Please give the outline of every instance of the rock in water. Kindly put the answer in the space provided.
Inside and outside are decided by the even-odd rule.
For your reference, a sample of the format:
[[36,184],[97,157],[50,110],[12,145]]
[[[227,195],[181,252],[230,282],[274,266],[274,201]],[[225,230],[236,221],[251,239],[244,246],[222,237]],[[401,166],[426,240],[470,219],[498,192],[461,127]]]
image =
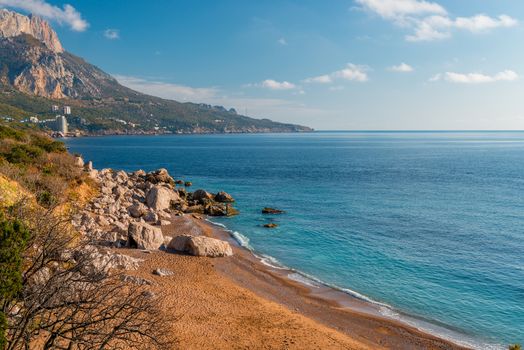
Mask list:
[[186,249],[188,253],[195,256],[216,257],[232,256],[233,254],[231,247],[228,242],[208,237],[200,236],[192,237],[188,240]]
[[128,245],[131,247],[140,249],[155,250],[160,248],[164,242],[164,239],[160,228],[152,226],[146,223],[137,222],[133,222],[129,224],[128,233]]
[[215,201],[225,203],[231,203],[235,201],[233,197],[229,194],[223,191],[221,191],[215,195]]
[[272,208],[268,207],[266,207],[262,209],[262,213],[265,214],[281,214],[285,212],[282,210]]
[[155,210],[162,210],[169,209],[171,205],[171,201],[180,201],[180,197],[174,191],[162,186],[157,185],[151,188],[147,194],[146,198],[146,202],[149,207]]
[[262,225],[266,228],[274,228],[278,227],[278,225],[274,223],[269,223]]

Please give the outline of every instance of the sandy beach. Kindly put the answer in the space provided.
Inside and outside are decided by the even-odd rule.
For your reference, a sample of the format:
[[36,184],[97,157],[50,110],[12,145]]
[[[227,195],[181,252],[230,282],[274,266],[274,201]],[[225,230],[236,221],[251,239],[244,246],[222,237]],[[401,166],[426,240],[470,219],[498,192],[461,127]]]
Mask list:
[[[306,285],[289,279],[286,274],[261,264],[251,252],[234,244],[228,233],[202,219],[186,215],[173,218],[172,224],[163,228],[164,236],[175,236],[181,234],[204,235],[229,240],[232,244],[235,256],[223,258],[204,258],[169,252],[158,251],[149,253],[126,248],[126,254],[144,259],[139,270],[128,273],[153,281],[151,288],[155,292],[168,294],[166,310],[174,310],[176,319],[172,326],[178,347],[184,349],[464,349],[456,345],[397,322],[361,311],[370,306],[366,303],[329,288],[310,288]],[[153,269],[164,268],[173,271],[175,275],[161,277],[152,274]]]

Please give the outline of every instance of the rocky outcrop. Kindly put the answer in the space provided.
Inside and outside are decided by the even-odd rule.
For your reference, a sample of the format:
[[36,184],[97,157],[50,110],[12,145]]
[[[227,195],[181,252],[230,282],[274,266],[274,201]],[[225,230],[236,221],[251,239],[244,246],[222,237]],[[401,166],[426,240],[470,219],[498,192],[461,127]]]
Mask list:
[[64,50],[54,30],[50,26],[48,22],[37,16],[26,16],[4,9],[0,9],[0,36],[6,38],[15,37],[24,34],[29,34],[43,43],[44,43],[47,48],[54,52],[59,53],[63,52]]
[[129,224],[128,235],[128,245],[133,248],[143,249],[150,250],[155,250],[160,248],[164,243],[164,239],[160,228],[152,226],[146,223],[137,222],[133,222]]
[[150,182],[154,184],[162,183],[166,183],[171,185],[175,185],[175,183],[174,179],[170,176],[168,172],[165,168],[161,168],[146,175],[146,181]]
[[194,192],[187,194],[186,199],[185,206],[178,206],[179,209],[187,213],[191,213],[206,214],[212,216],[230,216],[237,215],[239,212],[230,204],[234,201],[233,197],[225,192],[221,192],[214,194],[208,192],[202,189],[199,189]]
[[[171,239],[163,236],[161,226],[171,225],[171,215],[183,215],[183,213],[197,213],[221,216],[237,214],[230,202],[224,203],[216,201],[217,198],[229,201],[231,196],[226,193],[213,194],[203,190],[198,190],[193,193],[188,192],[183,188],[174,187],[171,183],[172,178],[164,168],[149,173],[138,171],[129,173],[107,169],[97,170],[93,168],[91,162],[86,163],[77,160],[76,165],[90,175],[100,185],[100,195],[90,202],[81,214],[77,215],[73,221],[75,227],[99,246],[120,247],[129,247],[147,250],[156,250],[162,247],[199,256],[227,256],[232,254],[231,248],[227,242],[209,239],[205,237],[196,239],[179,236]],[[106,265],[108,258],[100,256],[98,266],[92,267],[99,269]],[[201,235],[191,228],[187,231],[193,235]],[[115,268],[115,263],[108,268]]]
[[213,200],[214,198],[214,196],[210,193],[202,189],[198,189],[193,193],[192,198],[193,200],[205,203],[205,201]]
[[223,203],[231,203],[235,201],[233,197],[229,194],[223,191],[221,191],[216,194],[214,198],[215,201]]

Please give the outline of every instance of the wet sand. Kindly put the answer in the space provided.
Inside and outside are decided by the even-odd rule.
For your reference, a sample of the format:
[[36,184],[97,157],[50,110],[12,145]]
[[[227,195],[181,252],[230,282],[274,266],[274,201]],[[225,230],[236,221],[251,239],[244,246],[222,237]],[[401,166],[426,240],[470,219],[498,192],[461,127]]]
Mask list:
[[[234,243],[227,232],[201,219],[196,219],[189,215],[173,218],[173,224],[162,228],[165,236],[175,236],[181,234],[205,235],[231,241],[235,256],[223,258],[204,258],[163,251],[148,253],[126,249],[126,253],[144,259],[140,269],[129,273],[153,281],[152,290],[168,294],[166,309],[174,309],[176,320],[173,324],[173,331],[179,348],[186,349],[465,349],[459,346],[398,322],[373,314],[371,306],[367,303],[327,287],[311,287],[287,278],[288,272],[265,266],[250,252]],[[174,272],[173,276],[160,277],[152,274],[153,269],[164,268]]]

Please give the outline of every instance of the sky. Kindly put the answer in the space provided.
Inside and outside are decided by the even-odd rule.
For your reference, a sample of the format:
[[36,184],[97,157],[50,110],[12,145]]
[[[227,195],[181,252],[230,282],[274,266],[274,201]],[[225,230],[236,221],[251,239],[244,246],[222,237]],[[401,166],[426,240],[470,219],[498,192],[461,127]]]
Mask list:
[[524,0],[279,0],[151,0],[80,0],[76,1],[0,0],[0,5],[25,13],[31,12],[48,19],[57,32],[66,50],[84,58],[114,76],[124,85],[149,94],[181,101],[200,102],[236,108],[239,113],[310,126],[321,130],[524,130]]

